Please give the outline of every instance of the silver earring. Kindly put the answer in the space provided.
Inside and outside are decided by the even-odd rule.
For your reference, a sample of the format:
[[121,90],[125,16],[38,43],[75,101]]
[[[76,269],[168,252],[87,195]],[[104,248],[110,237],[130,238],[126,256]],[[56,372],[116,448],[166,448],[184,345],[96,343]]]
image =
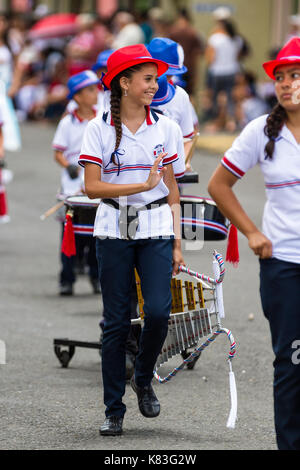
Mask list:
[[127,90],[124,90],[124,96],[127,96]]

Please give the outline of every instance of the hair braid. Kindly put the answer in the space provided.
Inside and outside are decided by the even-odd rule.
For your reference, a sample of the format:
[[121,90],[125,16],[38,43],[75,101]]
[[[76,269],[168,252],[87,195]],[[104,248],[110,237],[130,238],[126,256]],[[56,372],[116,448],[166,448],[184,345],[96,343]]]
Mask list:
[[275,143],[279,133],[283,126],[287,118],[287,114],[285,109],[279,104],[276,104],[272,111],[267,118],[267,122],[264,131],[265,135],[269,138],[269,140],[265,147],[265,152],[266,158],[272,159],[275,147]]
[[122,133],[121,110],[121,104],[122,90],[120,84],[120,78],[122,77],[131,78],[133,73],[141,69],[142,65],[143,64],[139,64],[128,68],[121,72],[116,76],[115,76],[111,82],[111,96],[110,101],[111,113],[112,119],[114,123],[116,134],[116,139],[114,151],[112,155],[112,160],[115,165],[116,163],[114,154],[118,149],[122,139]]
[[114,151],[118,150],[122,137],[122,131],[121,114],[120,110],[121,102],[121,97],[122,95],[121,88],[117,80],[113,79],[111,83],[111,96],[110,101],[111,113],[112,119],[114,123],[116,134],[116,139]]

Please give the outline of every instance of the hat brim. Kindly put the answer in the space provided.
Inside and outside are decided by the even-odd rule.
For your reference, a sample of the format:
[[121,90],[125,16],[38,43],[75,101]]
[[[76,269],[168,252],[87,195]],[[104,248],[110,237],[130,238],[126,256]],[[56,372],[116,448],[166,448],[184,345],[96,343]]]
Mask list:
[[92,71],[96,72],[101,68],[105,68],[107,67],[107,63],[95,63],[91,68]]
[[112,70],[108,72],[103,76],[102,81],[107,88],[110,89],[111,80],[121,72],[135,65],[146,63],[153,63],[158,66],[157,67],[157,72],[158,76],[160,76],[165,73],[168,69],[168,65],[164,62],[160,60],[149,57],[150,58],[144,57],[146,58],[143,58],[131,60],[116,67]]
[[83,89],[89,86],[93,85],[97,85],[101,83],[101,80],[99,79],[97,80],[92,80],[81,87],[79,87],[75,90],[74,90],[67,95],[67,99],[70,100],[74,97],[74,95]]
[[263,67],[266,73],[270,78],[274,80],[276,79],[274,73],[276,69],[280,66],[296,64],[300,64],[300,57],[299,59],[291,58],[290,59],[286,58],[287,59],[278,60],[274,60],[263,63]]
[[175,68],[171,66],[169,66],[167,73],[167,75],[180,75],[186,73],[188,71],[187,67],[183,65],[181,68]]
[[168,91],[167,95],[164,99],[156,98],[156,99],[154,98],[151,104],[152,107],[157,106],[159,106],[167,103],[172,100],[174,96],[176,91],[174,86],[169,83],[168,84]]

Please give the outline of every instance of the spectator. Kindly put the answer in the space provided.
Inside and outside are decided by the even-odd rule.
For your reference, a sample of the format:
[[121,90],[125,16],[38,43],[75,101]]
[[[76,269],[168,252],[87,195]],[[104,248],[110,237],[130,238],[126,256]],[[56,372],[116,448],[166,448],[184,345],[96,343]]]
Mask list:
[[98,46],[95,39],[94,29],[95,21],[94,16],[87,14],[78,15],[79,30],[78,34],[74,36],[68,44],[66,50],[68,63],[69,75],[73,75],[90,68],[96,59],[98,51]]
[[256,78],[252,72],[244,72],[237,75],[235,84],[232,93],[235,105],[235,115],[238,129],[241,129],[251,121],[268,112],[269,108],[266,102],[262,98],[258,96],[256,89]]
[[230,21],[217,19],[216,26],[212,34],[209,38],[205,54],[208,65],[208,69],[207,84],[212,94],[212,99],[213,109],[217,111],[214,115],[218,116],[218,96],[220,92],[225,93],[228,108],[228,112],[233,118],[234,110],[233,102],[231,94],[235,81],[236,74],[240,71],[239,56],[242,46],[242,41],[236,33],[234,26]]
[[117,49],[131,45],[143,43],[145,42],[145,37],[143,32],[141,28],[135,21],[133,15],[125,11],[121,11],[116,14],[113,20],[114,35],[112,35],[109,41],[109,47],[112,49]]
[[291,15],[289,18],[289,31],[286,37],[285,42],[287,42],[292,38],[296,36],[296,37],[300,37],[300,15]]
[[148,14],[151,27],[152,27],[152,38],[159,37],[168,37],[169,30],[170,24],[170,20],[167,16],[163,9],[158,7],[154,7],[150,9]]
[[138,20],[139,25],[143,32],[145,37],[145,42],[146,44],[150,43],[151,40],[153,35],[153,29],[150,23],[149,16],[147,11],[143,11],[139,16],[138,18],[139,22]]
[[178,17],[174,24],[170,29],[168,37],[178,43],[183,47],[185,59],[185,64],[188,70],[184,75],[183,78],[186,82],[186,90],[189,95],[194,95],[196,85],[198,82],[198,60],[204,52],[204,39],[199,34],[196,29],[192,26],[190,17],[186,9],[181,9]]

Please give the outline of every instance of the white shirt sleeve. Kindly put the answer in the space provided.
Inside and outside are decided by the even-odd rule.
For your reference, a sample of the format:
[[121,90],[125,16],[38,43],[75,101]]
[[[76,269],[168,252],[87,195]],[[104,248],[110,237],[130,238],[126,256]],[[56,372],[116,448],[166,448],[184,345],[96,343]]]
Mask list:
[[83,140],[78,164],[84,167],[86,162],[93,163],[98,165],[102,168],[103,160],[103,148],[100,129],[99,129],[95,118],[88,123],[83,136]]
[[185,160],[182,134],[179,125],[174,121],[169,118],[165,117],[167,120],[166,139],[165,144],[166,142],[165,150],[168,154],[163,161],[163,165],[166,165],[172,163],[175,177],[178,178],[184,175],[185,169]]
[[266,116],[263,116],[250,122],[243,130],[233,143],[232,147],[226,152],[221,162],[223,166],[237,177],[239,178],[243,177],[245,173],[259,162],[260,154],[259,148],[261,147],[259,143],[264,135],[263,132]]
[[194,133],[194,126],[193,117],[190,100],[188,95],[186,91],[185,90],[181,88],[180,91],[181,105],[180,107],[182,110],[181,118],[179,124],[184,138],[192,137]]
[[177,143],[177,151],[178,159],[173,163],[173,167],[175,178],[179,178],[183,176],[185,172],[185,154],[184,149],[183,138],[180,127],[175,123],[173,138]]
[[64,152],[68,147],[68,131],[67,126],[68,128],[68,124],[67,122],[69,117],[67,116],[60,121],[56,130],[52,144],[52,148],[59,151]]

